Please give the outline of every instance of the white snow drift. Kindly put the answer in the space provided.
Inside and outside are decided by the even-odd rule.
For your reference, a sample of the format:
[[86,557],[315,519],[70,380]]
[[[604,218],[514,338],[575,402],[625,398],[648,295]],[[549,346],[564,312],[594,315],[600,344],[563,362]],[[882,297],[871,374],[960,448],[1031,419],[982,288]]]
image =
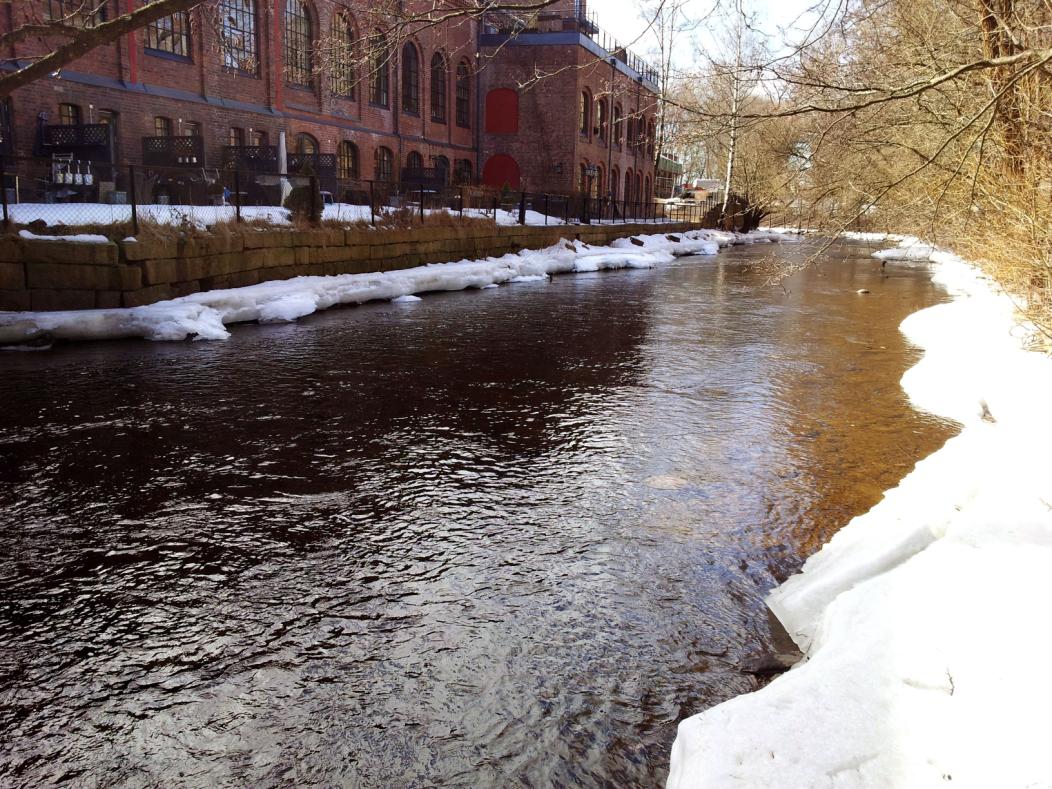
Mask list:
[[641,245],[624,238],[607,247],[594,247],[578,242],[562,242],[550,248],[482,260],[435,264],[397,271],[331,276],[307,276],[239,288],[204,292],[136,308],[71,311],[0,313],[0,345],[10,345],[40,337],[70,340],[140,337],[156,340],[227,339],[227,324],[251,321],[264,323],[290,321],[333,306],[404,297],[423,292],[459,290],[543,279],[552,274],[622,268],[647,268],[671,261],[676,254],[715,254],[720,245],[780,240],[778,233],[739,234],[700,230],[676,235],[661,234],[637,237]]
[[955,299],[910,315],[900,328],[925,354],[901,381],[915,407],[963,423],[963,432],[925,460],[869,512],[853,520],[767,599],[771,608],[806,655],[798,665],[760,691],[737,698],[681,722],[672,753],[669,789],[736,787],[1052,787],[1046,728],[1052,693],[1042,662],[1052,651],[1052,633],[1044,621],[1052,556],[1052,423],[1047,400],[1052,388],[1052,359],[1024,350],[1012,302],[965,261],[909,239],[877,257],[905,260],[931,259],[936,278]]

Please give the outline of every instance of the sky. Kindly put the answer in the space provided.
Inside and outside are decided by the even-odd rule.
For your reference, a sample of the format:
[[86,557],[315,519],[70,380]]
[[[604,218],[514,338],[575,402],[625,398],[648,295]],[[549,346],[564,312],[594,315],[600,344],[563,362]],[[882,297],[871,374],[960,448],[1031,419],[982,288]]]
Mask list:
[[[598,24],[619,41],[640,55],[646,57],[655,44],[646,36],[640,37],[645,25],[639,12],[640,0],[587,0],[588,12],[598,15]],[[757,24],[777,41],[782,41],[781,31],[787,28],[813,4],[814,0],[743,0],[746,10],[756,15]],[[714,0],[688,0],[687,13],[696,18],[704,17],[712,8]],[[694,45],[685,40],[680,54],[675,58],[680,69],[688,69],[694,59]],[[704,24],[694,35],[699,46],[711,46],[711,39]]]

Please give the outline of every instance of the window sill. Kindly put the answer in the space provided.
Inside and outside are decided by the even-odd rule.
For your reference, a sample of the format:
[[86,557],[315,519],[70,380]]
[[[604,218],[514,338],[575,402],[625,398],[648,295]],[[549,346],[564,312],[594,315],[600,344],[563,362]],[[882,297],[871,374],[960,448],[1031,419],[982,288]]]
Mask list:
[[402,107],[402,114],[413,117],[420,117],[419,110],[415,111]]
[[439,118],[432,116],[431,121],[432,123],[440,125],[447,125],[447,120],[443,117]]
[[456,124],[458,128],[469,129],[471,128],[469,123],[460,123],[458,120],[457,124]]
[[381,103],[370,101],[368,106],[375,108],[384,110],[389,112],[389,106],[385,103]]
[[238,77],[256,79],[260,78],[259,72],[249,71],[235,67],[224,66],[222,69],[224,73]]
[[192,57],[155,49],[144,47],[144,54],[166,60],[190,64],[194,64]]

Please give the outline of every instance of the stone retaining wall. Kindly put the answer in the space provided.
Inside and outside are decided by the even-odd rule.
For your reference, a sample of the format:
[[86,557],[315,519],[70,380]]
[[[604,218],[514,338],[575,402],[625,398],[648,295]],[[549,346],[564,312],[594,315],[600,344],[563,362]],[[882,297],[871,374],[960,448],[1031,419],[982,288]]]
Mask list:
[[493,226],[479,223],[460,226],[422,226],[406,230],[320,229],[306,231],[245,229],[239,234],[98,244],[31,239],[14,236],[0,237],[0,311],[46,311],[139,306],[200,291],[244,286],[305,275],[329,275],[397,270],[432,263],[497,256],[525,249],[540,249],[556,243],[560,238],[575,238],[601,246],[617,238],[654,232],[683,232],[695,227],[685,223],[659,225]]

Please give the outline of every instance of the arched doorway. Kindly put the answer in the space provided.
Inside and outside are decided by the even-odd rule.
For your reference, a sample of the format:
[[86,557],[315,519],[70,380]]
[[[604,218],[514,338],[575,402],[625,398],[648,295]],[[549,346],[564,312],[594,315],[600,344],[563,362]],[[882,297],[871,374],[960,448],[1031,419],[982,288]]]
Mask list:
[[483,181],[485,185],[500,188],[507,186],[512,189],[518,189],[520,185],[520,170],[516,161],[510,156],[506,154],[497,154],[488,159],[483,168]]

